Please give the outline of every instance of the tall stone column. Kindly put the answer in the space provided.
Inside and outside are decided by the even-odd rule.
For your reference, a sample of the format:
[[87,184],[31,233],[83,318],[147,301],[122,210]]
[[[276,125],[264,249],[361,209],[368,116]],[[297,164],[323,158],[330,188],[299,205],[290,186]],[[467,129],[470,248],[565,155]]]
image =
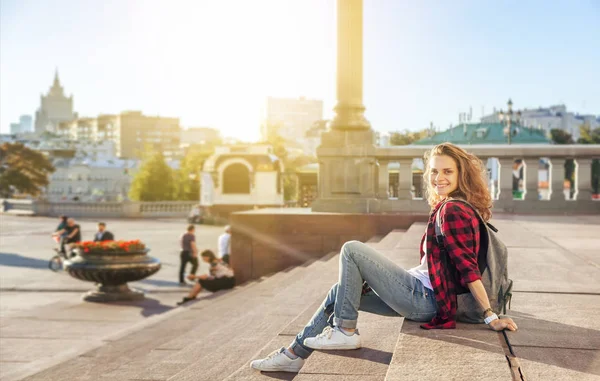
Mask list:
[[337,0],[337,9],[337,103],[335,107],[335,116],[331,122],[331,128],[345,130],[370,130],[370,123],[364,118],[363,90],[363,0]]
[[316,151],[320,163],[319,178],[319,197],[312,205],[313,211],[366,213],[378,211],[379,172],[380,168],[377,163],[373,142],[374,136],[369,123],[364,116],[365,107],[362,102],[363,72],[362,58],[363,0],[337,0],[337,102],[334,109],[335,115],[329,125],[330,129],[322,135],[321,144]]

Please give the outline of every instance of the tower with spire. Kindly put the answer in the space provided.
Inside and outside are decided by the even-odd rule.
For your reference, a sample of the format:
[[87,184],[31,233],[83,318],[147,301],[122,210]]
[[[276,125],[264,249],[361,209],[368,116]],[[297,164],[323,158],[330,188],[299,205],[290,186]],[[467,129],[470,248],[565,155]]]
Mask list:
[[41,94],[40,108],[36,111],[35,124],[35,133],[41,133],[46,131],[53,132],[57,132],[58,126],[60,122],[73,120],[76,116],[73,110],[73,96],[66,97],[59,78],[58,69],[56,69],[53,83],[46,95]]

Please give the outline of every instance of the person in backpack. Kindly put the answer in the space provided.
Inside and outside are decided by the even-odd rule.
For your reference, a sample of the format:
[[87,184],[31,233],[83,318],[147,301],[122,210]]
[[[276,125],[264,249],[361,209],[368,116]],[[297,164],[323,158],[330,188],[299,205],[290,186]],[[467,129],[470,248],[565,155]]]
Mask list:
[[[265,358],[252,361],[249,366],[260,371],[277,371],[298,372],[314,350],[335,350],[356,349],[361,347],[361,339],[357,328],[358,310],[389,316],[401,315],[410,320],[421,322],[424,329],[451,329],[456,327],[458,288],[467,288],[479,304],[479,312],[491,329],[498,331],[506,329],[513,331],[517,330],[517,324],[509,317],[499,318],[491,308],[490,301],[482,282],[477,260],[480,247],[480,225],[477,212],[487,221],[491,218],[492,199],[488,190],[486,169],[481,160],[459,147],[449,143],[444,143],[436,146],[425,154],[426,168],[424,175],[431,212],[427,227],[420,244],[420,264],[408,270],[402,268],[371,247],[357,241],[346,242],[342,247],[340,254],[339,280],[331,289],[311,319],[287,348],[283,347],[273,352]],[[435,227],[439,215],[445,250],[438,246]],[[476,211],[464,203],[451,201],[455,199],[466,200]],[[443,259],[443,252],[450,258]]]

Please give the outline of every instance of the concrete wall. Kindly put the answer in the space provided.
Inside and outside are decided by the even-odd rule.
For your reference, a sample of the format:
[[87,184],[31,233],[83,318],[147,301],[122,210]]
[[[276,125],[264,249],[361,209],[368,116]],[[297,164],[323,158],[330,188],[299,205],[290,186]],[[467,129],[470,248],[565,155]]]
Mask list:
[[319,258],[333,251],[339,251],[344,242],[351,240],[366,241],[376,235],[384,235],[395,229],[407,229],[413,222],[426,222],[429,214],[360,214],[314,213],[308,208],[283,208],[279,209],[264,209],[246,212],[233,213],[229,216],[232,229],[231,261],[238,284],[305,263],[309,260]]

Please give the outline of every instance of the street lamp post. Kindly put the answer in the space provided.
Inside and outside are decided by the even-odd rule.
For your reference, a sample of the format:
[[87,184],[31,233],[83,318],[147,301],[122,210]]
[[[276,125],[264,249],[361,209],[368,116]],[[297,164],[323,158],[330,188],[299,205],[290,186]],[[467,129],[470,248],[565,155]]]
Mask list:
[[504,131],[505,135],[507,135],[508,139],[508,144],[511,145],[512,131],[512,122],[518,124],[521,118],[521,110],[514,114],[512,108],[513,103],[511,99],[509,99],[507,104],[508,108],[507,112],[505,114],[501,109],[497,116],[502,124],[506,124],[506,127]]

